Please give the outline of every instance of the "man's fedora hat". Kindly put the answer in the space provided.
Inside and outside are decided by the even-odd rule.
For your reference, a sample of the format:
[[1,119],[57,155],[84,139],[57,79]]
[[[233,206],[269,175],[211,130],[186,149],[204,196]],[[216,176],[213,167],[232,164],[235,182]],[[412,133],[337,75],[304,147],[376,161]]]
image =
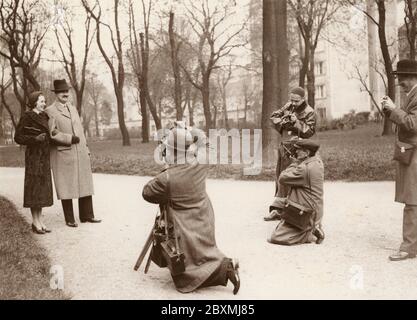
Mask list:
[[392,74],[399,75],[417,75],[417,61],[413,60],[405,59],[404,60],[400,60],[397,64],[397,70],[393,71]]
[[60,92],[67,91],[71,88],[67,83],[65,79],[60,79],[62,80],[54,80],[53,83],[54,88],[52,89],[51,90],[51,91],[56,92]]

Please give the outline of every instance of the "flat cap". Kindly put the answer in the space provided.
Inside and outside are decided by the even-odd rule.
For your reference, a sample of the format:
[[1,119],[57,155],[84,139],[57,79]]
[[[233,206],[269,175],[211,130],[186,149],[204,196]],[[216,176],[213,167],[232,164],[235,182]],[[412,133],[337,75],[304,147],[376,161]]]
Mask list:
[[306,149],[312,151],[314,154],[320,147],[320,145],[315,141],[308,139],[304,139],[296,142],[294,145],[295,148]]

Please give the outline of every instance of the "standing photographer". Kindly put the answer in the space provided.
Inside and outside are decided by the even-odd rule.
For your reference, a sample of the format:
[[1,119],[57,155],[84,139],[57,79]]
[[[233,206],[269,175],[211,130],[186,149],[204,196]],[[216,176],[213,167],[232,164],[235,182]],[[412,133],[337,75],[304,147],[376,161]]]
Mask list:
[[397,70],[393,72],[398,78],[399,86],[408,94],[402,107],[396,107],[393,101],[388,97],[384,97],[382,101],[382,105],[385,116],[397,125],[397,137],[395,147],[394,160],[397,160],[396,179],[396,186],[395,201],[401,203],[405,204],[403,215],[403,241],[398,252],[393,254],[388,258],[392,261],[398,261],[416,257],[417,251],[417,154],[415,151],[417,144],[417,62],[413,60],[400,60],[397,65]]
[[[281,134],[281,142],[278,148],[278,157],[276,169],[276,185],[275,196],[285,198],[288,194],[288,187],[279,183],[278,180],[281,173],[284,170],[291,164],[291,155],[294,151],[293,144],[300,139],[307,139],[311,137],[315,134],[316,126],[316,115],[314,109],[308,105],[305,99],[305,90],[299,86],[290,91],[290,101],[280,109],[276,111],[271,115],[271,119],[275,126],[275,129]],[[277,220],[281,219],[278,211],[271,211],[269,215],[263,219],[266,221]]]
[[208,166],[198,164],[196,157],[187,157],[193,152],[188,152],[193,141],[190,130],[179,127],[170,130],[169,137],[165,141],[167,161],[173,155],[173,161],[168,161],[169,167],[145,185],[142,195],[145,200],[149,202],[166,206],[169,221],[174,227],[174,231],[179,239],[179,247],[185,257],[185,272],[171,276],[178,291],[184,293],[191,292],[199,288],[219,285],[226,286],[229,279],[234,284],[233,294],[238,293],[240,282],[238,271],[238,263],[224,255],[217,247],[215,237],[214,211],[210,200],[206,192],[206,179],[208,171]]

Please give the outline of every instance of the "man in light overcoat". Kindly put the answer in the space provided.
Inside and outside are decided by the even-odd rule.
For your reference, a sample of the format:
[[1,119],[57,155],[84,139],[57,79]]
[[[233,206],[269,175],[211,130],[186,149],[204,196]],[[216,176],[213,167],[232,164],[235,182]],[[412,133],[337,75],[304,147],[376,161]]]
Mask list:
[[55,80],[53,90],[56,95],[56,101],[44,110],[50,118],[49,123],[51,134],[51,138],[55,141],[57,145],[51,146],[50,155],[51,164],[57,196],[62,202],[63,209],[66,223],[69,227],[77,227],[74,217],[72,199],[78,199],[79,203],[79,216],[81,222],[99,223],[101,220],[95,218],[93,209],[92,196],[94,192],[90,158],[90,154],[79,115],[75,107],[68,102],[70,88],[67,84],[65,80]]

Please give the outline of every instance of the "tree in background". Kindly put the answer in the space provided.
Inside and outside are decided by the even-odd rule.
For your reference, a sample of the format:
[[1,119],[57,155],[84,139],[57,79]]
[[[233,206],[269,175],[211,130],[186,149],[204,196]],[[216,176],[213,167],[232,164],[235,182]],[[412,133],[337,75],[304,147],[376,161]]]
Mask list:
[[334,15],[341,6],[341,2],[338,0],[322,0],[318,1],[312,0],[288,0],[290,11],[297,23],[302,39],[302,52],[300,52],[301,66],[299,76],[299,86],[304,88],[306,79],[307,77],[308,104],[314,108],[315,104],[315,54],[321,33],[327,24],[328,25],[332,20]]
[[77,59],[77,55],[74,51],[74,40],[73,20],[75,15],[70,12],[68,8],[65,10],[66,14],[62,24],[56,24],[54,31],[57,41],[60,53],[62,59],[61,62],[70,82],[71,86],[75,93],[77,111],[81,115],[82,113],[83,97],[86,79],[86,72],[89,52],[93,41],[94,35],[91,24],[91,15],[87,14],[84,22],[85,28],[84,45],[83,43],[84,52],[80,59]]
[[404,0],[404,11],[405,15],[404,19],[406,30],[407,40],[409,47],[409,54],[408,58],[414,60],[415,60],[416,56],[416,47],[417,25],[417,9],[415,0]]
[[49,26],[49,16],[44,3],[39,0],[30,1],[16,0],[0,0],[0,55],[6,59],[10,68],[11,81],[14,94],[20,105],[20,115],[26,110],[27,98],[30,92],[41,89],[39,83],[36,78],[41,56],[44,38]]
[[[206,131],[214,127],[211,110],[210,101],[210,82],[213,71],[219,67],[219,63],[221,59],[231,54],[234,49],[245,46],[247,43],[246,39],[239,39],[239,36],[246,27],[247,20],[243,21],[237,25],[227,25],[235,16],[234,8],[235,4],[231,2],[226,3],[221,7],[216,6],[211,8],[208,0],[199,0],[197,6],[196,2],[189,1],[185,7],[190,26],[199,45],[196,45],[189,41],[185,41],[189,50],[195,53],[199,72],[199,80],[193,78],[191,70],[187,66],[181,65],[188,79],[193,85],[197,89],[201,92]],[[232,26],[236,29],[231,31]],[[218,29],[224,27],[223,31]]]
[[[123,38],[120,30],[119,19],[120,0],[114,0],[113,15],[114,31],[110,25],[103,22],[102,11],[99,0],[95,0],[92,7],[87,0],[82,0],[82,4],[86,11],[96,22],[96,38],[98,47],[111,73],[114,91],[116,96],[119,127],[122,135],[122,142],[123,146],[131,146],[129,134],[125,122],[124,108],[125,110],[124,99],[124,92],[125,74],[124,59]],[[102,28],[108,29],[113,50],[112,56],[104,47],[102,41]],[[117,57],[113,60],[113,53]]]
[[[395,77],[392,73],[393,69],[393,57],[390,51],[390,46],[388,42],[386,31],[386,4],[388,0],[381,0],[367,1],[366,9],[361,0],[346,0],[348,4],[361,11],[367,17],[369,22],[374,24],[377,28],[378,32],[379,43],[383,59],[383,62],[385,70],[384,76],[386,85],[387,95],[395,102],[396,91],[395,84]],[[384,123],[382,135],[389,135],[393,134],[392,123],[387,117],[384,117]],[[376,10],[374,10],[374,6],[376,6]],[[376,17],[374,12],[374,11],[376,11]]]

